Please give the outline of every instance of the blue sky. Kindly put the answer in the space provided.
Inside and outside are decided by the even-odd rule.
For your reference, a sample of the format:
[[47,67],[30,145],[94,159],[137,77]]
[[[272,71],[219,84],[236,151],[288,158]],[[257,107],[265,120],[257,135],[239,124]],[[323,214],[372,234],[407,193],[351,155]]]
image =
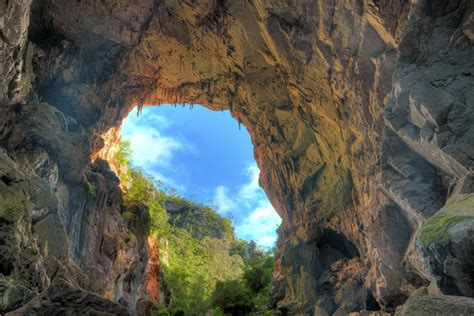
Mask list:
[[174,187],[180,195],[204,204],[215,205],[219,214],[232,217],[238,238],[254,240],[263,247],[272,247],[276,239],[276,229],[281,221],[258,183],[259,170],[254,160],[251,139],[245,127],[240,128],[228,111],[215,112],[200,106],[188,107],[164,105],[157,107],[145,107],[138,118],[135,108],[123,123],[121,133],[122,138],[132,142],[133,164],[143,168],[149,173],[164,182],[165,186]]

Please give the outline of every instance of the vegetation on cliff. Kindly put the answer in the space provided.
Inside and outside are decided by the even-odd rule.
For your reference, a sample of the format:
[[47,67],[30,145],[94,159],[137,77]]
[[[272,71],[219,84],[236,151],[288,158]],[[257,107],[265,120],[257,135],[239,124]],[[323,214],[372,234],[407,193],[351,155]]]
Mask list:
[[164,272],[164,280],[171,296],[169,306],[156,306],[155,315],[203,315],[210,311],[215,315],[236,315],[255,314],[262,315],[270,313],[270,293],[273,258],[272,252],[259,250],[247,242],[236,238],[231,222],[216,213],[214,209],[185,199],[176,195],[175,191],[163,189],[162,183],[139,168],[132,168],[130,160],[130,143],[122,142],[114,160],[119,174],[127,208],[122,214],[125,220],[132,221],[135,217],[133,205],[144,205],[148,208],[151,220],[149,234],[158,240],[160,259]]

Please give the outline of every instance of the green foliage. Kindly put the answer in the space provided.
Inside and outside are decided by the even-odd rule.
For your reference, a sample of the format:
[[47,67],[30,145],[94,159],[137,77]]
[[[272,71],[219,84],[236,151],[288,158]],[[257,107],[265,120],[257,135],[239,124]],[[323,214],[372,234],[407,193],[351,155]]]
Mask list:
[[168,264],[164,265],[164,271],[165,281],[171,293],[172,299],[172,303],[170,309],[174,314],[180,311],[187,312],[195,311],[197,315],[202,314],[210,307],[208,299],[211,285],[209,284],[212,280],[208,274],[204,267],[206,262],[206,252],[196,239],[192,238],[191,234],[186,230],[178,228],[173,228],[169,237],[168,255],[169,259]]
[[119,168],[126,167],[130,167],[131,163],[131,158],[132,154],[131,147],[131,142],[129,141],[121,141],[119,144],[119,149],[116,153],[114,158],[115,160],[115,165]]
[[90,196],[94,198],[97,196],[97,190],[94,184],[90,182],[86,182],[86,184],[87,190]]
[[[125,202],[128,206],[139,204],[145,205],[148,209],[151,221],[150,233],[160,241],[160,257],[164,272],[164,278],[171,295],[171,302],[169,306],[157,306],[152,315],[203,315],[212,309],[215,316],[227,314],[242,315],[252,312],[262,316],[269,311],[271,280],[271,271],[274,257],[268,252],[257,251],[248,258],[243,259],[244,253],[248,246],[248,242],[237,239],[230,220],[217,214],[212,207],[201,205],[184,199],[178,196],[174,189],[162,189],[162,183],[139,168],[132,168],[130,162],[130,143],[122,142],[115,158],[124,193]],[[166,202],[174,202],[181,205],[181,211],[168,215],[165,208]],[[122,214],[125,221],[131,221],[137,218],[129,206]],[[130,242],[133,236],[126,236],[125,242]]]
[[133,212],[129,211],[126,211],[122,213],[122,216],[125,221],[130,221],[134,219],[135,218],[135,214]]
[[230,241],[216,238],[206,237],[201,240],[194,238],[190,232],[182,228],[172,227],[168,242],[168,253],[169,263],[164,265],[164,271],[165,281],[171,293],[173,302],[170,307],[172,314],[182,311],[187,315],[202,315],[211,308],[211,296],[214,290],[216,282],[220,280],[235,279],[242,275],[243,260],[240,256],[229,256]]
[[245,240],[237,239],[236,241],[235,239],[233,246],[230,250],[230,253],[239,255],[243,257],[244,255],[244,253],[247,248],[249,244],[249,242]]
[[252,302],[254,307],[254,311],[251,315],[273,315],[273,312],[271,308],[271,294],[272,286],[270,282],[266,287],[254,296],[253,295]]
[[129,232],[125,238],[124,240],[126,242],[124,243],[128,243],[132,240],[133,236],[133,235]]
[[423,224],[420,229],[419,239],[423,247],[427,247],[431,244],[435,242],[440,242],[445,241],[448,237],[448,229],[460,222],[461,222],[469,219],[473,217],[462,216],[449,214],[437,214],[428,219],[428,221]]
[[155,308],[151,313],[152,316],[170,316],[172,315],[169,308],[165,306],[161,305],[160,305],[156,307]]
[[218,214],[217,214],[215,210],[209,207],[205,207],[204,214],[207,220],[207,222],[211,222],[214,226],[219,228],[220,229],[225,233],[223,234],[230,234],[234,235],[234,230],[231,223],[229,219],[223,217]]
[[246,271],[245,270],[244,278],[248,286],[253,292],[258,293],[262,290],[271,282],[272,278],[272,273],[271,269],[266,269],[262,266],[255,266],[257,267],[252,267]]
[[[128,168],[124,176],[121,175],[121,180],[126,183],[125,198],[126,203],[130,204],[141,203],[147,206],[150,214],[151,222],[151,231],[153,235],[164,237],[168,235],[168,217],[164,205],[167,195],[162,190],[160,192],[161,182],[155,179],[151,176],[147,174],[141,169],[137,168],[137,169]],[[128,210],[123,213],[124,220],[131,220],[136,216]]]
[[252,293],[245,283],[240,280],[227,280],[225,281],[219,281],[216,285],[215,291],[213,297],[213,304],[218,307],[222,309],[225,313],[233,315],[244,315],[252,311],[254,307],[252,301]]
[[174,205],[180,211],[174,211],[169,214],[169,223],[174,226],[180,227],[190,231],[194,238],[202,239],[207,236],[210,237],[235,239],[235,235],[234,230],[230,221],[216,213],[216,211],[208,206],[201,205],[201,204],[185,200],[179,197],[168,198],[167,202]]
[[246,284],[253,294],[252,299],[254,307],[254,311],[258,312],[259,315],[263,315],[266,312],[271,311],[271,295],[272,277],[274,261],[274,256],[272,251],[264,251],[258,250],[245,259],[245,266],[244,279]]
[[[213,306],[221,309],[225,314],[238,315],[272,315],[271,306],[271,292],[272,270],[274,260],[273,255],[270,251],[264,251],[258,250],[249,257],[245,259],[244,274],[240,279],[227,280],[218,282],[213,297]],[[233,251],[239,250],[243,253],[245,249],[243,246],[249,243],[237,240],[234,244]],[[241,257],[236,254],[234,256]]]
[[445,242],[449,237],[448,232],[450,228],[461,222],[468,221],[474,221],[474,193],[468,194],[457,194],[449,198],[445,205],[440,211],[431,217],[420,227],[419,232],[418,239],[423,247],[427,247],[435,242]]

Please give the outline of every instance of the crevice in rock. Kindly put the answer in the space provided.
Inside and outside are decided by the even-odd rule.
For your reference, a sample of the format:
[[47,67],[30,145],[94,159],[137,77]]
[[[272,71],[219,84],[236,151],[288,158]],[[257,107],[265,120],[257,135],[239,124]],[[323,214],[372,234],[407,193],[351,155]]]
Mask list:
[[12,263],[6,260],[6,258],[5,258],[0,261],[0,274],[4,275],[5,276],[11,275],[11,274],[13,271],[13,267]]
[[381,310],[381,306],[380,305],[376,300],[371,290],[368,290],[367,293],[366,306],[366,310],[371,311],[379,311]]
[[318,242],[317,245],[323,255],[327,249],[327,253],[328,255],[331,251],[334,256],[338,256],[350,259],[354,258],[359,256],[359,252],[353,243],[344,235],[335,231],[331,230],[326,230]]
[[14,269],[13,263],[15,259],[12,257],[12,253],[14,250],[15,246],[11,237],[12,231],[12,224],[4,220],[0,220],[0,274],[6,276],[11,275]]
[[13,181],[14,180],[6,175],[4,175],[0,177],[1,181],[7,185],[7,186],[11,186],[10,185]]
[[45,8],[40,4],[44,1],[34,0],[32,4],[32,12],[29,25],[28,32],[28,39],[32,42],[40,45],[55,35],[56,33],[54,29],[52,20],[45,11]]

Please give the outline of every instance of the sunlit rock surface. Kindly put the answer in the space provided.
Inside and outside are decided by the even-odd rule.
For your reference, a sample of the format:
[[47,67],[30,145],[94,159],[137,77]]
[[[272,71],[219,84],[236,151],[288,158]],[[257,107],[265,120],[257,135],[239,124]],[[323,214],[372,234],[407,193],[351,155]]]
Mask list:
[[[474,144],[474,52],[474,3],[468,0],[404,1],[241,0],[177,1],[47,1],[0,0],[0,147],[0,274],[13,280],[25,294],[0,312],[15,309],[37,294],[44,298],[58,277],[74,288],[89,290],[125,306],[134,314],[157,294],[147,295],[148,247],[143,236],[136,236],[125,244],[130,229],[119,216],[123,206],[117,179],[106,162],[95,157],[113,158],[112,142],[116,141],[116,129],[133,106],[188,102],[201,104],[215,110],[226,109],[250,131],[261,173],[260,182],[283,221],[279,230],[278,253],[274,274],[274,304],[282,313],[343,315],[354,311],[383,309],[394,312],[416,289],[434,280],[444,294],[473,296],[472,274],[467,276],[462,267],[473,267],[472,224],[459,213],[473,215],[472,203],[461,210],[448,208],[458,220],[437,228],[445,235],[426,245],[420,225],[445,211],[446,199],[473,192]],[[436,300],[427,297],[421,304],[436,304]],[[100,303],[96,306],[104,310],[115,307]]]

